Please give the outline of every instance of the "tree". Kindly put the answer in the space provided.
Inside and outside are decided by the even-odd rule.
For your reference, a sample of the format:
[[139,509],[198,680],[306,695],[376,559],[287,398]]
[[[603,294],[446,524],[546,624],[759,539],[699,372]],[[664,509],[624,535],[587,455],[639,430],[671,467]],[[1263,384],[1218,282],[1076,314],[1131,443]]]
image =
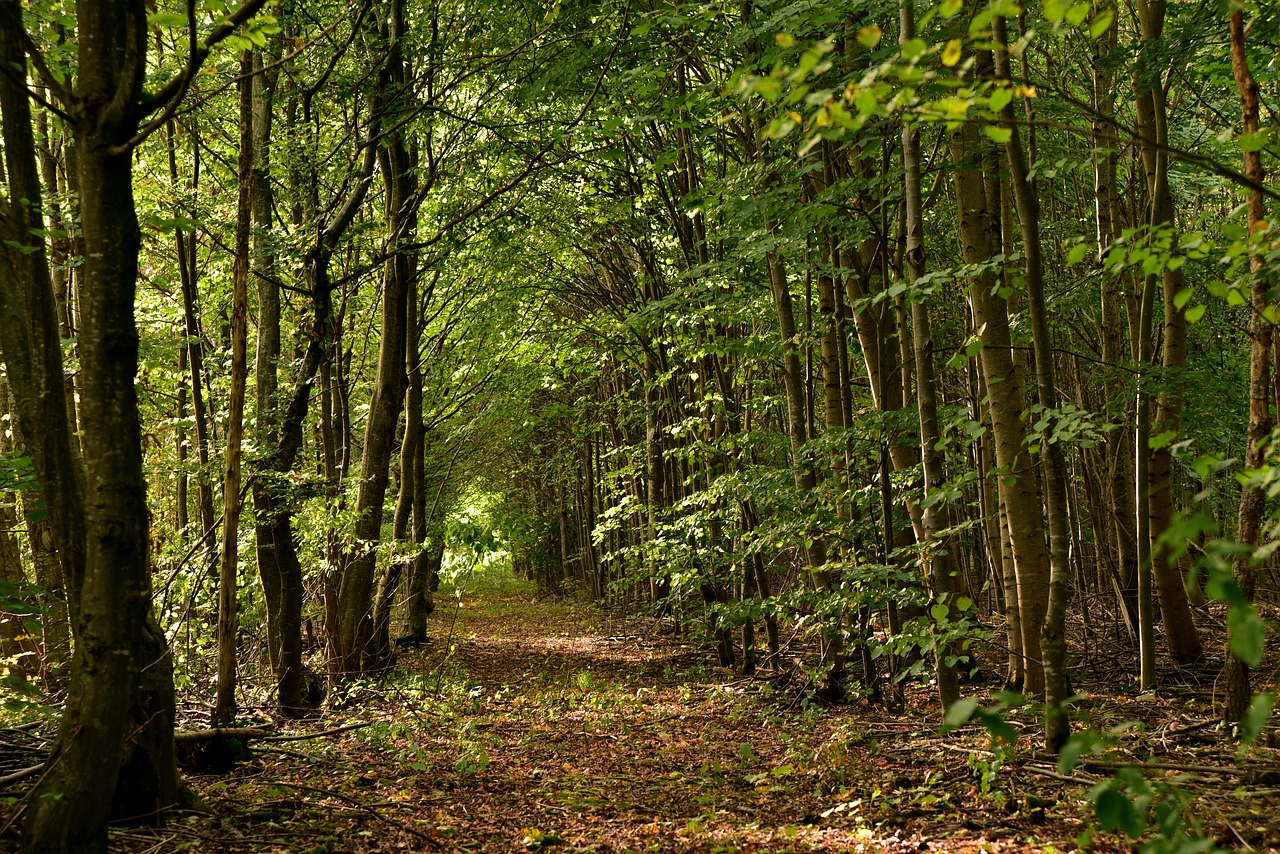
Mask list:
[[108,819],[155,820],[179,800],[172,738],[174,703],[171,662],[166,642],[150,611],[148,518],[136,391],[138,335],[133,316],[140,234],[133,198],[131,150],[168,115],[147,117],[175,105],[212,45],[229,35],[264,4],[251,0],[195,46],[187,70],[143,103],[147,20],[144,3],[86,2],[77,7],[77,74],[70,86],[54,73],[23,25],[21,6],[10,1],[0,9],[5,69],[25,69],[29,58],[64,111],[75,144],[84,255],[79,346],[83,384],[80,410],[83,469],[77,461],[67,421],[57,315],[41,234],[44,226],[25,74],[6,73],[1,90],[10,195],[5,225],[14,250],[26,260],[6,267],[25,274],[3,279],[4,355],[25,434],[35,447],[36,470],[53,502],[50,513],[67,583],[75,643],[68,696],[49,770],[38,784],[24,830],[24,851],[105,850]]

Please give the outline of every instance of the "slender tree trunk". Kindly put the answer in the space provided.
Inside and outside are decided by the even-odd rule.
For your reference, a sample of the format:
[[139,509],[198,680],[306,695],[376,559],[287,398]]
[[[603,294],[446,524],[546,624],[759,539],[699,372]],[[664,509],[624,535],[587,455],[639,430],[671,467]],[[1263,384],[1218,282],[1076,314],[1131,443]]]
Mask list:
[[[1071,693],[1066,667],[1066,614],[1071,588],[1069,510],[1067,499],[1066,467],[1062,445],[1046,439],[1041,450],[1047,501],[1050,576],[1047,603],[1040,640],[1047,712],[1045,740],[1048,749],[1055,752],[1068,740],[1070,729],[1065,704]],[[1010,178],[1022,233],[1028,306],[1033,331],[1036,381],[1040,404],[1048,413],[1058,410],[1058,396],[1044,289],[1039,200],[1029,172],[1022,146],[1020,129],[1014,119],[1012,107],[1006,105],[1000,117],[1010,136],[1005,146]],[[996,74],[1012,85],[1004,19],[997,15],[994,22]]]
[[[356,506],[355,550],[344,559],[338,604],[340,617],[329,673],[334,680],[351,676],[374,664],[373,633],[374,578],[376,567],[376,544],[380,539],[391,458],[407,380],[405,370],[405,322],[410,258],[397,246],[412,237],[416,223],[414,204],[415,186],[401,128],[385,136],[378,153],[387,195],[389,256],[384,270],[378,367],[366,425]],[[388,21],[390,50],[380,85],[384,99],[390,86],[404,87],[405,67],[400,48],[404,24],[402,0],[394,0]]]
[[[1142,543],[1143,531],[1139,532],[1140,549],[1148,551],[1149,567],[1140,554],[1139,595],[1140,624],[1147,614],[1146,636],[1140,627],[1141,682],[1144,690],[1155,687],[1153,630],[1152,581],[1157,588],[1170,656],[1177,663],[1189,663],[1202,657],[1202,645],[1192,619],[1184,580],[1178,567],[1156,544],[1171,523],[1174,511],[1172,487],[1172,442],[1150,452],[1145,438],[1136,440],[1135,454],[1150,457],[1141,467],[1147,468],[1145,482],[1138,484],[1138,503],[1145,503],[1146,522],[1138,522],[1145,529],[1147,543]],[[1163,66],[1155,57],[1162,38],[1166,3],[1140,0],[1137,5],[1141,27],[1143,58],[1135,85],[1137,92],[1137,124],[1150,197],[1152,230],[1175,230],[1173,202],[1168,180],[1168,157],[1163,148],[1168,142],[1166,97],[1159,71]],[[1162,274],[1164,317],[1162,364],[1166,371],[1181,369],[1186,361],[1186,320],[1184,310],[1176,305],[1175,298],[1185,287],[1183,269],[1165,269]],[[1178,431],[1183,397],[1176,385],[1161,390],[1153,424],[1150,412],[1138,411],[1138,423],[1148,422],[1147,438],[1151,430]],[[1150,349],[1151,312],[1154,306],[1155,276],[1150,276],[1143,289],[1139,347]],[[1145,369],[1150,359],[1142,360],[1140,352],[1139,366]]]
[[[252,152],[251,207],[254,230],[253,237],[252,271],[257,298],[258,317],[255,362],[255,445],[260,449],[269,448],[278,428],[278,365],[281,353],[281,303],[280,288],[276,278],[275,252],[270,235],[273,223],[274,194],[270,174],[270,159],[276,70],[264,71],[262,54],[255,50],[253,61],[252,96]],[[252,488],[255,517],[255,549],[266,614],[268,654],[273,673],[278,677],[282,674],[281,661],[282,636],[285,631],[300,631],[300,626],[282,626],[283,586],[287,583],[281,576],[276,554],[270,502],[265,493],[267,487],[260,482],[265,472],[254,472]]]
[[[797,337],[791,296],[784,264],[777,254],[770,252],[766,258],[782,343],[784,388],[787,402],[791,455],[796,489],[802,495],[808,495],[817,483],[811,464],[803,458],[802,448],[807,441],[803,375],[796,343]],[[827,689],[839,694],[844,675],[842,639],[839,619],[832,625],[823,628],[823,663],[830,668]],[[808,566],[812,585],[819,590],[833,590],[834,579],[826,568],[827,553],[825,540],[814,533],[806,550]]]
[[[1117,27],[1113,24],[1094,44],[1093,102],[1097,115],[1092,124],[1091,142],[1095,152],[1107,152],[1094,156],[1094,185],[1095,215],[1099,264],[1105,258],[1118,232],[1121,221],[1116,189],[1118,156],[1115,150],[1118,144],[1112,123],[1115,111],[1114,76],[1111,69],[1111,57],[1117,46]],[[1119,606],[1123,611],[1122,618],[1132,634],[1136,626],[1138,564],[1135,543],[1134,521],[1135,517],[1132,434],[1119,431],[1114,445],[1107,448],[1108,524],[1119,566]],[[1108,365],[1108,378],[1104,385],[1106,401],[1122,399],[1120,384],[1114,377],[1118,366],[1137,354],[1128,354],[1123,326],[1124,297],[1117,277],[1106,275],[1100,287],[1100,339],[1102,360]],[[1130,420],[1126,411],[1120,422]]]
[[[1267,277],[1263,274],[1265,261],[1256,247],[1250,253],[1252,319],[1250,326],[1251,341],[1249,385],[1250,406],[1244,470],[1248,472],[1264,468],[1273,421],[1269,405],[1271,348],[1274,326],[1267,318],[1269,306]],[[1246,33],[1242,9],[1233,7],[1229,13],[1230,48],[1233,71],[1241,103],[1243,132],[1246,136],[1259,134],[1260,125],[1259,87],[1249,67],[1246,50]],[[1226,687],[1223,714],[1227,722],[1238,722],[1243,718],[1253,697],[1249,665],[1234,655],[1228,642],[1226,650]],[[1237,541],[1255,549],[1259,544],[1265,508],[1265,489],[1261,484],[1247,483],[1242,490],[1238,514]],[[1249,193],[1247,217],[1251,239],[1258,239],[1269,230],[1262,192],[1255,190]],[[1255,557],[1251,554],[1237,556],[1234,567],[1235,577],[1248,602],[1252,602],[1256,586]],[[1265,175],[1260,152],[1246,149],[1243,156],[1245,175],[1259,187],[1264,183]]]
[[[416,383],[410,380],[406,383],[405,400],[405,427],[400,456],[401,481],[393,518],[392,539],[397,543],[404,541],[409,531],[409,521],[415,517],[416,496],[425,494],[423,457],[424,449],[421,372],[418,363],[420,339],[416,277],[412,276],[408,279],[405,303],[405,369],[407,378],[416,372],[418,376]],[[390,634],[391,613],[404,571],[405,563],[396,558],[386,569],[379,582],[374,604],[374,638],[370,666],[376,670],[388,668],[393,662]],[[420,552],[413,557],[414,562],[424,557]]]
[[[928,501],[930,495],[944,484],[943,462],[938,447],[940,436],[933,358],[934,347],[928,307],[923,294],[914,294],[911,300],[913,347],[924,481],[925,500],[922,515],[924,563],[932,585],[935,599],[946,611],[948,621],[956,618],[959,612],[953,610],[954,586],[945,552],[949,543],[939,538],[939,532],[950,527],[948,503]],[[926,272],[920,177],[920,150],[918,132],[909,124],[904,124],[902,134],[905,210],[905,258],[909,283],[914,285]],[[935,654],[939,698],[945,710],[959,699],[960,693],[955,664],[949,660],[956,652],[954,645],[938,643]],[[901,37],[903,42],[916,37],[912,4],[908,0],[900,7]]]
[[232,352],[229,401],[227,418],[221,554],[220,558],[217,637],[218,649],[218,676],[213,717],[215,726],[228,726],[234,721],[237,653],[237,604],[239,552],[238,548],[243,427],[247,380],[248,283],[249,278],[253,145],[252,88],[252,54],[246,50],[240,60],[240,145],[237,186],[238,194],[234,249],[231,339]]
[[[1040,496],[1032,460],[1024,449],[1025,429],[1021,416],[1024,404],[1021,379],[1012,358],[1006,302],[993,292],[997,274],[988,270],[971,278],[970,297],[982,347],[981,355],[990,403],[997,466],[1000,471],[1016,575],[1025,673],[1024,690],[1037,694],[1044,690],[1041,638],[1049,596],[1049,571]],[[984,264],[991,258],[996,226],[989,207],[981,169],[983,154],[976,127],[967,125],[952,132],[951,148],[956,167],[955,179],[959,212],[959,230],[964,260],[969,264]]]

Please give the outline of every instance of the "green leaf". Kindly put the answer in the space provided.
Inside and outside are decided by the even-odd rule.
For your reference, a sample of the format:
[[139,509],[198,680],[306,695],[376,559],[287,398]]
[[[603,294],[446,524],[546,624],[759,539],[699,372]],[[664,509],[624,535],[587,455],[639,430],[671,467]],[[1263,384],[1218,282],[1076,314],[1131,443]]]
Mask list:
[[861,114],[866,115],[873,115],[879,112],[879,103],[874,92],[870,89],[862,89],[855,98],[855,105]]
[[1132,800],[1109,785],[1097,793],[1095,800],[1095,810],[1099,823],[1103,830],[1110,831],[1121,830],[1131,838],[1136,838],[1142,834],[1146,823],[1135,809]]
[[882,36],[882,30],[878,25],[873,24],[860,28],[856,36],[857,40],[861,45],[869,50],[874,49],[879,42]]
[[956,701],[947,709],[942,726],[942,732],[948,732],[961,726],[968,722],[977,713],[978,702],[976,698],[970,697]]
[[1173,302],[1174,307],[1179,310],[1183,308],[1189,300],[1193,294],[1193,290],[1190,288],[1184,288],[1175,295]]
[[983,128],[984,132],[988,138],[999,144],[1003,144],[1008,143],[1012,136],[1012,129],[990,125]]
[[1105,10],[1095,16],[1089,27],[1088,33],[1092,39],[1096,39],[1103,35],[1111,26],[1114,20],[1114,13],[1110,10]]
[[919,38],[911,38],[904,42],[902,46],[902,53],[905,58],[910,59],[915,59],[925,54],[928,50],[928,46],[926,42]]
[[962,46],[962,41],[959,39],[950,39],[942,51],[941,60],[944,66],[953,67],[959,62],[961,56]]
[[1013,93],[1011,89],[1007,87],[1001,87],[993,90],[989,97],[989,107],[993,112],[998,113],[1012,101]]
[[1265,646],[1265,626],[1253,611],[1252,607],[1246,605],[1242,607],[1231,607],[1228,613],[1229,642],[1232,653],[1250,667],[1256,667],[1261,660]]
[[947,605],[940,603],[933,605],[930,610],[930,613],[934,621],[939,622],[945,621],[948,617],[949,613],[949,609]]
[[1046,19],[1052,23],[1060,23],[1065,16],[1069,7],[1069,0],[1046,0],[1043,11]]
[[1079,762],[1080,756],[1093,740],[1092,734],[1077,733],[1070,736],[1059,752],[1058,759],[1058,773],[1067,774],[1071,773]]
[[1166,431],[1148,438],[1148,445],[1151,450],[1159,450],[1169,445],[1177,436],[1176,431]]
[[963,6],[963,0],[944,0],[939,7],[939,14],[944,18],[949,19],[953,17],[960,11]]
[[1018,742],[1018,733],[1004,718],[999,712],[987,710],[980,710],[978,716],[981,722],[988,731],[994,740],[1000,741],[1011,746]]
[[1069,250],[1068,257],[1068,264],[1072,265],[1080,263],[1089,252],[1090,246],[1085,243],[1078,243]]
[[1082,3],[1073,4],[1067,11],[1065,17],[1068,23],[1074,27],[1079,27],[1085,20],[1091,10],[1090,3]]
[[754,80],[752,84],[752,88],[754,92],[767,100],[776,101],[781,95],[782,87],[780,81],[771,77],[759,77]]
[[186,26],[188,22],[187,16],[183,13],[169,12],[158,12],[147,15],[147,20],[150,25],[161,28],[178,27]]
[[1198,322],[1205,314],[1207,306],[1202,304],[1190,308],[1185,311],[1185,315],[1187,322],[1193,324]]
[[1255,696],[1240,724],[1240,744],[1237,750],[1237,756],[1241,758],[1249,746],[1255,742],[1270,719],[1275,704],[1276,694],[1269,692],[1264,692]]
[[1267,129],[1264,128],[1255,133],[1247,134],[1242,134],[1238,137],[1237,141],[1240,148],[1243,152],[1256,152],[1262,150],[1267,145],[1268,139]]

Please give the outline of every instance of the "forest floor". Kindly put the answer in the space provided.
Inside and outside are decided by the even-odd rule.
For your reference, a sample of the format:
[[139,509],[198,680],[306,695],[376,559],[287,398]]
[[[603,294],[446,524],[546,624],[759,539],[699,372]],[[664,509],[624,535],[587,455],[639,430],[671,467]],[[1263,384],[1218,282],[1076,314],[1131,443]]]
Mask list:
[[[1088,790],[1115,772],[1102,760],[1061,775],[1051,759],[1037,756],[1034,720],[1008,719],[1022,734],[1017,745],[995,755],[988,731],[975,726],[940,736],[941,715],[923,687],[895,714],[864,703],[816,706],[795,686],[779,687],[707,665],[707,653],[657,629],[656,621],[614,618],[585,604],[534,599],[530,587],[507,584],[440,601],[433,644],[402,654],[395,674],[355,685],[318,720],[293,725],[299,741],[252,742],[253,757],[225,773],[184,776],[211,812],[179,814],[162,829],[114,830],[111,849],[132,854],[173,851],[232,852],[568,851],[1073,851],[1130,851],[1133,843],[1114,833],[1087,833],[1096,824]],[[1181,807],[1221,846],[1263,850],[1280,843],[1277,780],[1257,773],[1277,766],[1277,751],[1258,746],[1244,767],[1188,697],[1117,699],[1115,684],[1091,710],[1098,722],[1146,721],[1126,729],[1119,759],[1147,766],[1129,782]],[[21,792],[9,791],[0,824],[21,804]],[[1123,820],[1128,815],[1113,797],[1109,813]],[[17,835],[7,827],[0,846],[11,846]],[[313,739],[306,735],[351,726]]]

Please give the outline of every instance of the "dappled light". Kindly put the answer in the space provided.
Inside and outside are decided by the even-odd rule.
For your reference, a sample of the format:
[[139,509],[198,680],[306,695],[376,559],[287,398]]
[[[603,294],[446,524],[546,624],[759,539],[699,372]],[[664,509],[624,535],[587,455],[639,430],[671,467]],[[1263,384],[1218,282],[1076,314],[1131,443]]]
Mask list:
[[1280,6],[1243,0],[696,0],[0,0],[0,850],[34,854],[474,851],[1021,851],[1174,854],[1280,849],[1280,247],[1277,124]]

